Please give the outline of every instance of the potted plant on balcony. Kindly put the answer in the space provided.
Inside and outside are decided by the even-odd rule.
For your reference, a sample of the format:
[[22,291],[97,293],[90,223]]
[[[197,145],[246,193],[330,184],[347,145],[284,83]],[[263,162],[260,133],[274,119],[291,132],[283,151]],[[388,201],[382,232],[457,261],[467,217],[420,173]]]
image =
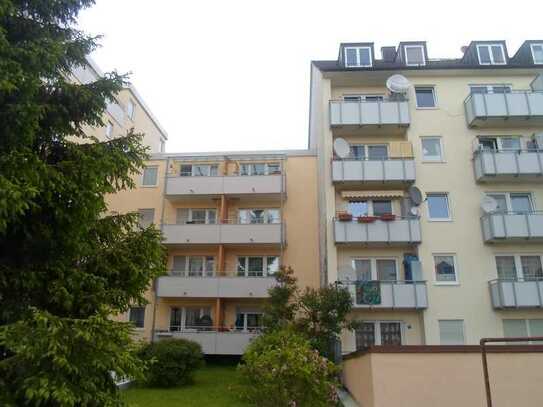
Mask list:
[[378,218],[379,217],[366,215],[364,216],[359,216],[357,219],[359,224],[360,223],[371,223],[375,222]]
[[351,214],[347,212],[338,212],[337,215],[338,220],[344,222],[352,221],[352,214]]
[[380,216],[380,219],[383,221],[394,221],[396,219],[396,215],[395,214],[387,213],[389,214],[384,214]]

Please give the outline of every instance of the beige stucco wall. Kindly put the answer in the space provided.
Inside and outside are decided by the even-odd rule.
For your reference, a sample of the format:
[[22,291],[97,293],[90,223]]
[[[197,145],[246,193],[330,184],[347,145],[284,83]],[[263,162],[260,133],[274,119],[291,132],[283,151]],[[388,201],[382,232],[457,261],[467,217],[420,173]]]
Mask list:
[[[388,407],[392,406],[413,407],[430,407],[485,406],[486,402],[481,357],[479,353],[370,353],[344,361],[343,368],[344,384],[362,407]],[[540,407],[543,403],[543,371],[541,367],[543,360],[543,353],[489,353],[488,358],[489,373],[494,407]]]

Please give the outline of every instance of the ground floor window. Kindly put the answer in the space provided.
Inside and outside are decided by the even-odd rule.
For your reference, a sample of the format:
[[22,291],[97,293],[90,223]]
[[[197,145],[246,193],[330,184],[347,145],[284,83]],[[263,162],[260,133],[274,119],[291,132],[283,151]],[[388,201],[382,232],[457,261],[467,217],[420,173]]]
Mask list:
[[359,349],[376,345],[401,345],[404,343],[402,322],[396,321],[364,321],[359,328],[357,328],[355,332],[356,338],[356,347]]
[[503,319],[504,337],[526,337],[543,336],[543,319]]
[[213,322],[211,316],[211,307],[172,307],[170,310],[170,331],[198,330],[211,329]]
[[129,310],[129,321],[133,323],[134,324],[136,328],[144,328],[145,308],[146,307],[131,307]]
[[235,326],[237,330],[250,331],[256,331],[262,329],[263,325],[262,316],[263,318],[263,313],[258,311],[238,311],[236,315],[236,319]]

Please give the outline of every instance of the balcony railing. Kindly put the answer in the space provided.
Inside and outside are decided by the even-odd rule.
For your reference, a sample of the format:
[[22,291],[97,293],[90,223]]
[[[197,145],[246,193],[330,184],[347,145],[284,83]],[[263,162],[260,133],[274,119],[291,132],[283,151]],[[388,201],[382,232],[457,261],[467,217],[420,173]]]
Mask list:
[[505,93],[471,93],[466,99],[464,103],[467,123],[469,127],[504,127],[533,126],[543,123],[543,92],[535,91],[513,91]]
[[485,150],[481,149],[474,152],[474,165],[476,180],[484,182],[490,181],[509,180],[519,179],[524,181],[528,180],[539,181],[540,179],[535,177],[543,176],[543,151],[537,150]]
[[516,279],[512,280],[502,279],[497,279],[489,282],[490,293],[493,307],[498,309],[505,308],[539,308],[543,307],[543,279],[537,279],[530,280],[522,279]]
[[520,240],[539,242],[543,241],[543,211],[534,211],[532,212],[498,212],[486,214],[481,218],[482,229],[484,241],[492,243]]
[[236,195],[259,194],[280,194],[286,192],[286,178],[284,174],[276,174],[272,175],[233,176],[167,176],[165,196],[175,196],[182,195],[189,196],[231,194]]
[[334,219],[334,236],[336,244],[389,244],[406,245],[419,244],[421,241],[421,236],[420,221],[418,217],[393,217],[388,220],[374,219],[370,219],[373,217],[364,217],[349,221]]
[[228,223],[224,224],[164,224],[162,229],[165,240],[164,244],[278,244],[285,243],[285,226],[283,223],[253,224]]
[[239,275],[235,272],[207,272],[202,276],[197,276],[190,272],[171,272],[170,275],[158,278],[156,288],[158,297],[181,298],[265,298],[269,297],[268,290],[276,285],[276,279],[272,276],[255,276],[249,276]]
[[356,281],[347,283],[347,287],[353,298],[353,307],[358,308],[398,309],[424,309],[428,307],[427,290],[425,281],[373,280],[375,281]]
[[332,162],[332,178],[333,182],[362,182],[385,183],[413,183],[415,180],[415,163],[413,158],[400,158],[377,160],[366,160],[349,158],[351,159],[334,159]]
[[242,355],[251,341],[259,335],[259,331],[245,331],[227,328],[216,329],[214,328],[208,328],[206,329],[199,328],[195,329],[189,329],[177,331],[165,330],[155,332],[155,339],[158,340],[168,338],[178,338],[187,339],[198,343],[201,345],[203,353],[209,355]]
[[405,128],[410,125],[410,119],[408,103],[405,99],[396,101],[387,99],[382,101],[356,101],[330,100],[330,123],[331,127],[349,126],[360,127],[369,126],[373,127],[378,126],[396,127]]

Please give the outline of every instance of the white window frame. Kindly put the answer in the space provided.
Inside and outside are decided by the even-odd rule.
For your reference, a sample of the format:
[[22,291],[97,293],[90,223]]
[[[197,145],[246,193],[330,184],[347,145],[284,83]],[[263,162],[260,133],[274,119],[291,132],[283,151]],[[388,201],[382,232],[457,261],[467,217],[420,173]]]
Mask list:
[[[343,97],[343,101],[346,102],[371,102],[375,103],[378,102],[382,102],[386,99],[384,94],[344,94]],[[372,100],[376,98],[379,100]],[[370,98],[370,100],[367,99]]]
[[252,311],[244,310],[237,310],[235,314],[236,320],[237,322],[237,317],[239,314],[244,315],[243,320],[243,328],[238,328],[234,322],[234,329],[239,332],[251,332],[254,330],[259,331],[263,329],[264,328],[263,324],[259,327],[249,329],[248,326],[248,317],[247,317],[249,314],[260,315],[262,323],[262,319],[264,315],[264,311],[258,310],[250,310]]
[[[436,86],[434,85],[416,85],[414,88],[415,95],[414,100],[415,98],[416,109],[425,110],[433,110],[438,109],[438,101],[437,97]],[[419,106],[418,103],[416,95],[417,88],[420,89],[431,89],[432,91],[433,98],[434,102],[434,106]]]
[[[373,63],[372,51],[371,47],[367,46],[346,46],[348,47],[344,47],[344,55],[345,67],[349,68],[364,67],[372,67]],[[357,64],[355,65],[349,65],[347,62],[347,51],[352,49],[356,50],[356,56]],[[363,65],[361,64],[360,55],[360,49],[364,49],[368,50],[369,56],[369,64],[367,65]]]
[[192,328],[186,328],[186,318],[187,308],[199,308],[200,318],[206,315],[206,310],[209,310],[209,315],[213,320],[213,311],[211,306],[193,306],[195,307],[189,306],[180,306],[182,307],[174,306],[169,306],[170,309],[168,323],[168,330],[171,326],[171,317],[172,309],[176,308],[181,310],[181,324],[178,331],[173,332],[184,332],[182,331],[189,332],[196,331],[196,327]]
[[[171,267],[169,271],[169,275],[180,275],[186,277],[196,277],[194,278],[203,277],[210,277],[215,276],[217,267],[216,260],[215,256],[211,255],[197,255],[174,254],[172,257]],[[203,260],[203,265],[202,276],[189,276],[190,269],[189,265],[190,263],[190,259],[194,258],[199,258]],[[185,270],[178,270],[174,268],[174,257],[185,257]],[[208,258],[213,258],[213,269],[208,271],[207,266],[207,262]]]
[[[426,64],[426,59],[425,50],[423,45],[404,45],[405,62],[406,66],[425,66]],[[410,49],[420,49],[421,51],[422,59],[422,63],[409,63],[408,58],[407,51],[408,47]]]
[[[253,167],[255,165],[259,164],[264,165],[264,175],[277,175],[281,174],[282,171],[280,163],[270,162],[253,162],[249,163],[241,163],[239,169],[239,175],[242,176],[259,176],[258,174],[254,174]],[[279,172],[270,172],[270,167],[272,166],[278,166],[279,168]],[[246,166],[247,170],[244,174],[241,168],[242,168],[242,166]]]
[[493,135],[479,135],[477,138],[477,142],[480,148],[484,147],[480,145],[480,139],[495,139],[496,141],[497,151],[518,151],[518,149],[505,149],[502,144],[504,139],[518,139],[519,141],[519,149],[523,149],[523,140],[522,136],[512,135],[501,135],[497,136]]
[[[361,257],[355,256],[357,257],[352,257],[351,261],[352,267],[356,274],[355,261],[358,260],[366,260],[370,261],[370,265],[371,279],[370,281],[382,281],[386,282],[393,281],[399,281],[399,262],[398,258],[392,257]],[[377,280],[378,275],[377,264],[377,260],[390,260],[394,261],[395,265],[395,272],[396,276],[395,280]]]
[[543,265],[543,255],[539,253],[522,253],[518,254],[510,253],[494,253],[495,273],[497,279],[499,279],[497,263],[497,257],[513,257],[515,266],[516,278],[519,281],[538,281],[536,280],[525,280],[524,273],[522,266],[522,262],[521,257],[539,257],[542,265]]
[[511,91],[512,93],[513,88],[511,84],[507,84],[507,83],[503,84],[496,83],[492,84],[470,84],[468,85],[470,89],[470,93],[472,93],[472,88],[483,88],[483,87],[487,89],[487,94],[494,94],[494,88],[497,87],[508,88],[510,93]]
[[[364,151],[364,161],[370,160],[369,159],[369,147],[385,147],[386,149],[387,157],[387,161],[390,157],[389,145],[385,143],[366,144],[360,143],[351,143],[353,144],[349,144],[349,147],[363,147]],[[378,161],[376,160],[371,160],[374,161]],[[351,153],[350,156],[352,156]]]
[[531,209],[531,211],[535,211],[535,207],[534,196],[532,192],[520,191],[509,192],[499,191],[495,191],[497,192],[491,191],[493,192],[485,192],[485,195],[489,196],[494,195],[504,195],[506,200],[507,212],[513,212],[511,201],[511,196],[518,195],[527,195],[529,198]]
[[[508,320],[509,321],[523,321],[526,328],[526,330],[528,337],[532,337],[532,332],[531,334],[532,329],[531,325],[528,321],[537,320],[543,320],[543,318],[503,318],[502,321],[502,328],[503,336],[506,337],[505,334],[505,326],[504,321]],[[541,342],[533,341],[531,341],[527,343],[538,344],[542,343]],[[522,342],[520,343],[516,343],[519,344],[524,344],[527,342]]]
[[[205,225],[216,224],[218,223],[217,212],[218,212],[216,208],[188,208],[188,212],[187,223],[190,222],[194,222],[193,215],[193,211],[205,211]],[[215,221],[216,222],[212,223],[209,222],[210,218],[210,212],[214,212],[215,214]]]
[[[238,211],[238,224],[244,224],[248,225],[255,224],[281,224],[282,221],[281,210],[280,208],[239,208]],[[242,222],[242,211],[254,211],[256,210],[260,210],[264,211],[264,219],[263,223],[251,223],[250,221],[246,222]],[[279,215],[278,220],[278,222],[269,222],[269,212],[272,211],[277,211]],[[245,219],[250,220],[250,216]]]
[[136,105],[132,99],[129,99],[127,105],[127,110],[126,108],[127,115],[130,120],[134,121],[135,113],[135,109]]
[[[265,277],[274,276],[277,271],[273,272],[268,272],[268,258],[272,257],[279,259],[279,266],[280,268],[281,258],[279,255],[240,255],[236,257],[236,264],[235,268],[236,268],[235,272],[237,276],[252,277]],[[249,276],[249,258],[263,258],[262,264],[263,264],[262,276]],[[240,259],[244,259],[243,263],[245,269],[244,274],[239,274],[242,272],[238,270],[238,264],[239,266]]]
[[[506,65],[507,63],[507,59],[505,54],[505,50],[503,44],[499,43],[492,43],[490,44],[477,44],[476,47],[479,65]],[[492,52],[492,47],[495,47],[493,46],[498,46],[500,47],[503,59],[503,62],[495,62],[494,60],[494,56]],[[491,62],[487,63],[485,63],[481,62],[480,49],[481,48],[487,48],[489,53],[490,59]]]
[[[458,264],[457,257],[456,253],[447,253],[439,252],[437,253],[432,253],[433,271],[433,275],[434,285],[452,286],[456,286],[460,285],[459,270]],[[437,280],[437,275],[436,268],[437,264],[436,261],[436,257],[453,257],[453,263],[455,274],[455,281],[441,281]]]
[[113,137],[114,124],[109,120],[107,120],[105,131],[105,137],[109,140],[111,140]]
[[[142,227],[146,228],[155,223],[154,221],[155,215],[155,208],[138,208],[138,212],[139,220],[138,222],[140,227]],[[150,214],[152,210],[152,218],[149,224],[150,225],[143,225],[141,222],[142,218],[142,214],[146,212]]]
[[[375,326],[374,330],[375,334],[375,346],[390,346],[388,345],[382,345],[381,328],[381,323],[399,323],[400,325],[401,342],[402,346],[407,345],[406,336],[406,322],[399,320],[361,320],[360,323],[371,323]],[[355,339],[356,337],[356,331],[355,333]]]
[[[391,198],[385,198],[371,197],[373,198],[368,198],[360,199],[360,201],[364,201],[366,202],[368,207],[368,214],[363,216],[375,216],[374,213],[373,201],[390,201],[391,203],[391,210],[392,214],[395,214],[395,209],[394,200]],[[347,209],[349,209],[349,204],[352,202],[348,200],[347,203]],[[354,200],[353,203],[355,203]]]
[[[142,172],[141,181],[141,187],[148,188],[153,188],[158,186],[159,180],[159,167],[155,165],[150,165],[152,166],[145,166]],[[152,168],[156,169],[156,183],[154,184],[144,184],[145,172],[145,170],[150,169],[154,169]]]
[[529,45],[531,46],[530,47],[533,63],[536,65],[542,65],[543,63],[543,59],[539,61],[536,61],[534,49],[534,46],[541,47],[541,48],[543,52],[543,43],[533,43]]
[[[421,141],[421,154],[422,162],[425,163],[444,163],[445,161],[444,149],[443,138],[442,136],[422,136],[420,137]],[[427,140],[437,140],[439,141],[440,153],[440,158],[436,159],[429,158],[424,155],[424,141]]]
[[[181,167],[184,166],[190,166],[191,168],[191,177],[213,177],[216,175],[211,175],[211,171],[212,167],[216,167],[217,169],[217,175],[215,176],[219,176],[218,173],[219,165],[217,164],[193,164],[195,163],[185,164],[181,163],[180,167],[179,168],[179,176],[181,173]],[[195,172],[195,167],[207,167],[207,171],[208,175],[196,175]],[[190,175],[184,175],[183,176],[187,177]]]
[[[464,319],[454,318],[448,318],[444,319],[438,319],[438,330],[440,342],[440,345],[442,340],[441,336],[441,332],[439,324],[440,321],[461,321],[462,323],[462,329],[463,343],[461,344],[465,344],[466,342],[466,326],[465,321]],[[458,345],[454,345],[452,346],[456,346]]]
[[145,328],[145,321],[146,307],[144,306],[131,306],[128,311],[128,321],[131,322],[132,322],[130,318],[131,317],[132,309],[135,308],[143,308],[143,326],[139,327],[134,322],[134,329],[138,331],[143,331]]
[[[428,192],[427,195],[426,205],[427,213],[427,217],[429,222],[452,222],[452,213],[450,199],[450,194],[447,192]],[[430,214],[430,206],[428,202],[428,196],[432,196],[433,195],[444,195],[446,196],[446,200],[448,213],[448,218],[432,218]]]

